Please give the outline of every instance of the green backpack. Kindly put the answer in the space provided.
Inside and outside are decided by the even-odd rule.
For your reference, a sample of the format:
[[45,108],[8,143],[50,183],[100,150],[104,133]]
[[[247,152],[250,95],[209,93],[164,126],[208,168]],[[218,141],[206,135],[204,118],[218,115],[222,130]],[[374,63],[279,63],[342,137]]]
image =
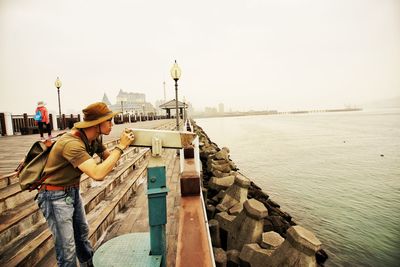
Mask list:
[[44,176],[43,171],[47,162],[48,157],[51,150],[58,138],[62,133],[53,140],[49,139],[45,141],[36,141],[31,147],[23,160],[16,169],[17,173],[17,177],[19,178],[19,183],[22,190],[27,190],[31,191],[37,189],[44,182],[48,175]]

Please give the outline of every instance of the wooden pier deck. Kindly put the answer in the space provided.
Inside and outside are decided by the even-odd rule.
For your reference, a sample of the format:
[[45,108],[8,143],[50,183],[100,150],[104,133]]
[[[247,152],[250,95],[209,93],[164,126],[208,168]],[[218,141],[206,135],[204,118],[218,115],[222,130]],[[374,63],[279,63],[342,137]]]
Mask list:
[[[137,180],[134,194],[129,197],[129,199],[119,211],[107,229],[97,241],[94,249],[96,249],[104,242],[112,238],[126,233],[139,232],[149,232],[148,220],[147,197],[145,193],[146,187],[145,166],[148,165],[144,162],[124,179],[133,179]],[[179,162],[175,149],[164,150],[164,155],[167,171],[167,184],[170,190],[167,196],[167,266],[175,266],[175,261],[177,250],[177,237],[179,226],[179,212],[180,196],[179,175],[180,171]],[[29,135],[25,136],[20,136],[0,137],[0,177],[3,177],[12,172],[23,157],[33,142],[39,139],[39,135]],[[175,120],[158,120],[118,125],[114,125],[110,136],[104,136],[104,142],[111,141],[119,138],[121,131],[125,128],[133,128],[150,129],[154,128],[163,129],[173,129]],[[53,248],[39,262],[32,265],[37,266],[56,266],[55,253]],[[96,219],[89,215],[88,220],[90,225]],[[60,132],[53,132],[53,136],[57,135]],[[4,266],[15,266],[9,264]],[[23,265],[27,265],[26,261]],[[95,231],[91,229],[91,232]]]

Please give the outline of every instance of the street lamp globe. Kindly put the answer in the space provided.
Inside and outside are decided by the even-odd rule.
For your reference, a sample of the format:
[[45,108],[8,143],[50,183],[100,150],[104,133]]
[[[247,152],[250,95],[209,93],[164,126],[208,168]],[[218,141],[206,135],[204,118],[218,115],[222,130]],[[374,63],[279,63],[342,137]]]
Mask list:
[[61,80],[60,80],[58,76],[55,82],[55,86],[57,89],[61,88],[62,84]]
[[175,81],[179,80],[179,79],[181,75],[181,70],[178,65],[175,59],[175,62],[172,67],[170,71],[171,75],[171,76]]

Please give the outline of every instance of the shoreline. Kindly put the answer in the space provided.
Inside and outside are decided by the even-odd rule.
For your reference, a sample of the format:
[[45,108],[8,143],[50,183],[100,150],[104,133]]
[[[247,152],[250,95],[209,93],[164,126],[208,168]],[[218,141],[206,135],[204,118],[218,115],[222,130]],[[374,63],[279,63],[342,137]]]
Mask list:
[[200,146],[200,157],[203,168],[202,180],[207,216],[209,222],[212,241],[216,262],[222,264],[225,260],[228,264],[239,264],[231,266],[241,266],[241,264],[250,264],[250,266],[278,266],[282,265],[292,266],[296,265],[296,261],[307,262],[312,266],[323,266],[328,257],[327,253],[321,248],[322,244],[314,234],[296,223],[290,214],[281,210],[279,204],[275,202],[257,185],[249,178],[242,174],[237,166],[229,157],[229,149],[225,147],[221,148],[211,140],[201,127],[192,121],[195,133],[199,136]]

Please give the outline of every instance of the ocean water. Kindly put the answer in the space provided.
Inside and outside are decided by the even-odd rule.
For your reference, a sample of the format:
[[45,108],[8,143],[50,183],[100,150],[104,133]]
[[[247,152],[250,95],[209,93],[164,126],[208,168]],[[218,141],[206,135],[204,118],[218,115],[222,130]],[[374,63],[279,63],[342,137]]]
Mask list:
[[230,157],[239,167],[240,171],[261,187],[275,201],[281,205],[281,209],[289,213],[297,223],[310,230],[319,238],[329,256],[326,266],[400,266],[400,109],[350,112],[236,117],[196,119],[197,123],[220,148],[227,146],[230,150]]

